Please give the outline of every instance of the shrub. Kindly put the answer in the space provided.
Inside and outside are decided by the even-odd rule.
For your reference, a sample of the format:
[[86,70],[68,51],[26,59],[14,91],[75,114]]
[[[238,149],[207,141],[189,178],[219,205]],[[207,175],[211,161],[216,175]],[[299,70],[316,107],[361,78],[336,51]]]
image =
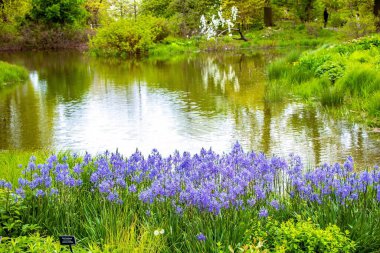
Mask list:
[[292,219],[281,223],[275,220],[268,219],[267,223],[259,222],[254,230],[252,237],[257,241],[264,241],[263,248],[271,250],[275,252],[354,252],[355,248],[355,243],[348,238],[349,232],[342,233],[340,229],[335,225],[329,225],[324,230],[310,220],[305,221],[301,220],[296,222]]
[[[29,236],[24,236],[12,238],[7,237],[3,237],[0,244],[0,252],[30,253],[43,252],[61,252],[65,253],[70,252],[69,248],[61,246],[60,244],[51,237],[41,237],[39,233]],[[80,247],[75,246],[74,251],[80,253],[88,252]],[[99,250],[94,252],[100,252]]]
[[109,26],[99,29],[96,35],[90,41],[90,48],[96,55],[113,56],[119,56],[124,57],[134,55],[140,55],[148,52],[149,49],[153,44],[162,40],[168,36],[168,31],[166,23],[164,20],[158,18],[148,17],[141,17],[136,21],[128,19],[121,19],[110,24]]

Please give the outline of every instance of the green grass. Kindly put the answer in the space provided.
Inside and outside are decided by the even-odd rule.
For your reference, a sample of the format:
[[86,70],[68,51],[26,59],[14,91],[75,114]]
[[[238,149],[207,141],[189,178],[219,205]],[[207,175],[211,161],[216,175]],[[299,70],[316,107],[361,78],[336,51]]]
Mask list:
[[272,97],[280,97],[283,99],[292,95],[299,97],[305,100],[318,101],[321,105],[331,107],[338,114],[346,115],[345,111],[351,111],[355,113],[349,117],[355,121],[361,121],[370,125],[379,126],[379,105],[380,77],[380,36],[373,36],[344,43],[336,44],[327,44],[315,50],[304,52],[298,57],[296,53],[292,53],[287,57],[274,62],[268,67],[268,71],[269,83],[267,87],[266,100],[277,101]]
[[32,151],[7,150],[5,151],[0,151],[0,164],[1,178],[11,182],[11,183],[16,184],[18,179],[21,175],[22,170],[24,165],[27,164],[31,156],[37,157],[37,162],[44,162],[51,152],[46,151],[42,150]]
[[28,78],[28,72],[25,68],[0,61],[0,89],[4,87],[13,85],[14,84],[23,82],[27,80]]

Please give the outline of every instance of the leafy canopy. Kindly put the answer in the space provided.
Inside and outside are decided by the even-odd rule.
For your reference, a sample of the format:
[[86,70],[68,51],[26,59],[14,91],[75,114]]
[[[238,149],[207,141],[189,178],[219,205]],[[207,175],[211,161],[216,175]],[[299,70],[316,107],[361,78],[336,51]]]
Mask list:
[[86,17],[87,13],[84,7],[84,0],[32,0],[32,8],[30,14],[30,16],[33,21],[40,22],[47,24],[72,25],[82,24]]

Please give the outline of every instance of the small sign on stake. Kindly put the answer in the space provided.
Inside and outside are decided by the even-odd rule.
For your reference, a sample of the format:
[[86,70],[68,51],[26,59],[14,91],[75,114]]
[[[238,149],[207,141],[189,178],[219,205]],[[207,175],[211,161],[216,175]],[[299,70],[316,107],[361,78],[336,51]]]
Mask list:
[[63,245],[68,245],[70,249],[71,252],[73,252],[72,247],[72,245],[75,245],[76,243],[75,237],[73,236],[63,235],[65,236],[59,236],[60,244]]

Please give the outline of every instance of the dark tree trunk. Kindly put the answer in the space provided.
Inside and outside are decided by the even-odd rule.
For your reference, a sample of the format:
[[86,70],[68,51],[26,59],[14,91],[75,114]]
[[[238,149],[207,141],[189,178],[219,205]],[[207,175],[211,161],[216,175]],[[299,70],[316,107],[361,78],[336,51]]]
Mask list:
[[237,31],[238,31],[238,32],[240,36],[239,40],[248,41],[248,40],[244,35],[242,31],[242,26],[243,25],[239,24],[237,29],[233,29]]
[[[380,0],[374,0],[374,7],[373,12],[376,17],[379,17],[380,15],[379,16],[380,6]],[[376,19],[375,26],[376,24],[377,32],[380,32],[380,23],[379,19]]]
[[273,22],[273,17],[272,8],[270,7],[264,7],[264,23],[266,27],[270,27],[274,25]]
[[312,5],[311,1],[308,1],[308,2],[305,8],[306,20],[306,21],[310,21],[311,17],[311,13]]
[[374,15],[378,17],[379,16],[380,4],[380,0],[374,0],[374,9],[373,11]]

